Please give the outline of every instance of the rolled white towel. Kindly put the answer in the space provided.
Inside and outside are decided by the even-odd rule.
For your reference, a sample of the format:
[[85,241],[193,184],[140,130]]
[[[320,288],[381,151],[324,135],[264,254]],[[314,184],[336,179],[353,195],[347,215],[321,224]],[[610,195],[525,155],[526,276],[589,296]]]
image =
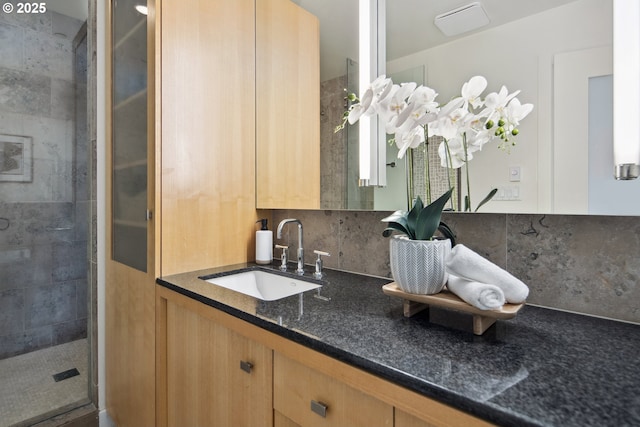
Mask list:
[[521,303],[525,302],[529,292],[527,285],[503,269],[461,244],[457,244],[451,251],[445,262],[447,272],[468,280],[495,285],[503,291],[506,301],[510,303]]
[[447,288],[461,299],[471,305],[482,310],[489,310],[501,308],[505,302],[505,297],[503,291],[498,287],[494,285],[482,283],[476,281],[472,281],[449,274]]

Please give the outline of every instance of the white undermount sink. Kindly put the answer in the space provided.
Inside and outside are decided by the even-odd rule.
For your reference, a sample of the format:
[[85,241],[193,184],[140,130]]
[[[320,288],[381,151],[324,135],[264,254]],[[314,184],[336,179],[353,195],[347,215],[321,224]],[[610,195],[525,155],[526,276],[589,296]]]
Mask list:
[[210,283],[253,297],[266,301],[272,301],[277,300],[321,287],[322,285],[286,276],[276,274],[260,270],[251,270],[210,278],[205,280]]

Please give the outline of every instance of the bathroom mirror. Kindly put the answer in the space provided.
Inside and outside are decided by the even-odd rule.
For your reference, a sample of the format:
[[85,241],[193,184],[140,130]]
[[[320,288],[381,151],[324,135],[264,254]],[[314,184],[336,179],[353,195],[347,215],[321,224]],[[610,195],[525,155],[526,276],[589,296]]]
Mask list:
[[[480,212],[640,215],[640,203],[625,195],[640,191],[640,181],[616,182],[612,177],[612,53],[612,0],[480,0],[490,20],[487,26],[448,38],[433,24],[435,16],[471,3],[463,0],[386,0],[387,75],[422,74],[423,81],[439,93],[438,101],[444,102],[459,93],[462,84],[474,75],[484,75],[489,83],[485,93],[498,91],[503,84],[511,91],[522,90],[518,98],[523,102],[535,104],[534,110],[521,124],[516,146],[508,153],[497,150],[496,145],[486,146],[470,163],[472,199],[479,200],[492,188],[501,189],[496,198],[481,208]],[[332,132],[344,109],[344,87],[349,83],[351,91],[357,91],[357,81],[348,78],[357,67],[357,1],[331,0],[322,1],[298,0],[298,4],[319,17],[321,30],[321,71],[322,193],[321,208],[326,209],[394,210],[403,208],[396,200],[387,205],[381,202],[380,193],[406,193],[406,179],[396,179],[400,187],[372,188],[357,188],[357,165],[348,159],[357,159],[357,151],[353,154],[354,127],[347,127],[341,135]],[[398,169],[405,161],[394,157],[394,146],[387,150],[388,174],[394,162]],[[332,64],[340,64],[342,73],[327,74]]]

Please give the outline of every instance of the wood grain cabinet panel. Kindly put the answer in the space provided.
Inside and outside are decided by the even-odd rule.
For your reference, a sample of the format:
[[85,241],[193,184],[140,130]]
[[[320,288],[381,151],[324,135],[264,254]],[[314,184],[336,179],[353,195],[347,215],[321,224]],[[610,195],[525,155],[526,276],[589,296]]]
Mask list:
[[394,416],[394,427],[439,427],[437,426],[398,409],[396,409]]
[[395,407],[394,420],[394,427],[457,427],[461,426],[468,427],[489,427],[494,425],[470,415],[439,403],[425,397],[419,399],[412,404],[419,404],[412,408],[412,412],[419,414],[415,415]]
[[289,0],[256,0],[256,180],[257,208],[319,209],[320,205],[320,91],[319,22],[316,17]]
[[287,418],[302,427],[323,426],[345,426],[358,427],[393,426],[393,407],[343,383],[284,356],[276,352],[274,356],[274,409]]
[[161,330],[165,333],[159,338],[165,356],[159,367],[166,373],[159,385],[163,398],[159,415],[159,425],[170,427],[195,426],[224,426],[251,427],[272,425],[272,350],[239,334],[200,314],[177,301],[165,300],[160,303]]

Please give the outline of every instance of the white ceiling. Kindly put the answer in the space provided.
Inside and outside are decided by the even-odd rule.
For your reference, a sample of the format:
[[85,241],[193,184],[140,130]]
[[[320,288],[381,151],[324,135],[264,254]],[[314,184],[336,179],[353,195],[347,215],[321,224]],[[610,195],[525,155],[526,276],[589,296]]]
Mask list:
[[[434,25],[435,16],[473,2],[475,0],[386,0],[387,30],[387,60],[391,60],[463,37],[493,27],[501,25],[537,13],[569,3],[577,0],[479,0],[490,18],[490,23],[481,29],[453,37],[446,37]],[[344,62],[347,57],[357,59],[358,0],[292,0],[317,16],[320,21],[321,44],[322,80],[344,74]],[[340,74],[337,69],[343,70]]]

